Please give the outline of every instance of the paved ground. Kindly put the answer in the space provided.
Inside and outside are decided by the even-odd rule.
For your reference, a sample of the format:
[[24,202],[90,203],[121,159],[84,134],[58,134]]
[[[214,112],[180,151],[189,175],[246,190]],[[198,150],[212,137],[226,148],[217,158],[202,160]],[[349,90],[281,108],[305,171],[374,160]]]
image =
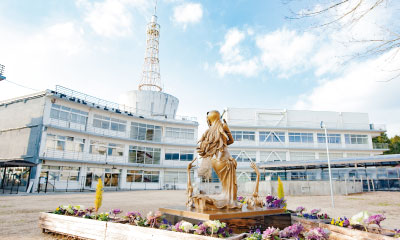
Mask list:
[[[42,234],[40,229],[37,226],[38,213],[44,211],[53,211],[58,205],[68,204],[89,206],[93,206],[94,197],[94,193],[64,193],[60,194],[37,195],[19,196],[0,196],[0,239],[53,239],[53,237],[47,234]],[[400,228],[400,192],[373,192],[346,196],[339,196],[335,198],[336,209],[330,207],[330,196],[288,197],[288,205],[289,209],[293,209],[301,205],[305,207],[309,210],[313,208],[321,208],[330,215],[334,217],[343,216],[349,217],[362,210],[366,210],[373,214],[378,213],[385,213],[387,218],[382,225],[386,228]],[[185,191],[166,191],[143,191],[121,192],[105,192],[103,198],[103,205],[99,211],[108,211],[113,208],[120,208],[125,212],[135,210],[145,213],[152,210],[156,210],[160,207],[164,207],[180,205],[184,205],[185,199]]]

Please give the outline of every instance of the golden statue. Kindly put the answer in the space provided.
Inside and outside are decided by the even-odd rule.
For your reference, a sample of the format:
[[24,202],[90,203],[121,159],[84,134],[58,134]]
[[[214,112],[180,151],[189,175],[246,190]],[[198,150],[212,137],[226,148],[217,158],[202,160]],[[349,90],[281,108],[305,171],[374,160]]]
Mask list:
[[[203,160],[199,170],[199,175],[205,176],[206,178],[210,178],[211,174],[211,165],[217,175],[222,185],[222,190],[220,194],[214,195],[209,195],[201,194],[194,195],[190,177],[190,172],[193,166],[193,162],[197,160],[197,158],[190,162],[187,168],[188,174],[188,180],[187,195],[188,199],[186,205],[201,210],[220,209],[224,208],[231,209],[239,209],[243,207],[237,200],[237,182],[236,173],[237,161],[229,154],[227,147],[235,141],[225,120],[221,121],[221,117],[219,111],[211,111],[207,113],[207,122],[209,127],[202,136],[199,141],[199,145],[197,149],[199,155]],[[252,199],[250,207],[260,205],[260,201],[258,199],[258,184],[259,172],[255,163],[251,163],[251,167],[256,170],[257,176],[257,181],[255,190],[251,199]]]

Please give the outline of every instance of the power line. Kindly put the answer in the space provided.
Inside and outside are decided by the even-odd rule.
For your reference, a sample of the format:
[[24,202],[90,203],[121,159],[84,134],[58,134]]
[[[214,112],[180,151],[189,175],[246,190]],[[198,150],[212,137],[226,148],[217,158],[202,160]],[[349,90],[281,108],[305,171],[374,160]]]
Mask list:
[[39,90],[28,87],[14,82],[10,81],[6,79],[4,80],[2,80],[10,83],[11,83],[20,87],[21,87],[35,91],[37,91],[38,93]]

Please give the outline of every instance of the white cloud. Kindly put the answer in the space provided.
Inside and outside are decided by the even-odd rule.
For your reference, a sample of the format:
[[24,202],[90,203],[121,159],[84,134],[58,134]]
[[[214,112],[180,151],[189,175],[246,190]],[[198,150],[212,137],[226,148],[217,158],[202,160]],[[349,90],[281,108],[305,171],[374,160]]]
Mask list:
[[[396,55],[396,58],[391,58],[396,50],[393,51],[379,57],[362,62],[355,63],[348,67],[340,77],[329,79],[323,81],[309,93],[302,95],[295,105],[296,109],[326,110],[339,111],[366,112],[370,114],[371,120],[380,123],[388,123],[389,134],[400,134],[400,111],[398,103],[400,99],[398,92],[400,88],[400,81],[397,79],[386,82],[397,73],[390,71],[400,65],[400,55]],[[388,62],[388,58],[392,59]]]
[[217,62],[215,66],[220,76],[223,76],[229,74],[235,74],[242,75],[248,77],[252,77],[256,75],[258,73],[259,69],[259,62],[257,58],[253,58],[251,59],[245,60],[238,62],[231,63],[223,62],[224,63]]
[[215,63],[215,68],[220,76],[223,76],[227,74],[236,74],[243,75],[247,77],[255,76],[259,70],[259,61],[257,57],[254,57],[247,59],[243,56],[243,51],[240,47],[240,43],[244,40],[246,36],[245,32],[241,31],[236,28],[232,28],[226,33],[224,42],[220,48],[220,53],[223,61]]
[[83,8],[85,12],[85,20],[90,26],[94,32],[102,36],[109,37],[121,37],[126,36],[132,33],[133,24],[132,11],[132,7],[140,9],[144,11],[150,6],[150,1],[142,0],[105,0],[101,2],[96,2],[92,3],[86,0],[77,0],[77,6]]
[[203,8],[201,4],[199,3],[185,3],[175,7],[173,13],[173,21],[176,23],[183,25],[184,30],[186,28],[188,24],[191,24],[199,22],[202,19],[203,15]]
[[238,45],[239,45],[241,41],[243,41],[245,37],[245,33],[238,30],[238,29],[234,28],[229,30],[225,36],[225,41],[223,45],[221,46],[220,50],[223,60],[230,61],[240,61],[242,60],[242,56],[240,54],[240,50]]
[[[48,27],[36,29],[31,33],[32,29],[25,31],[20,31],[16,25],[11,25],[5,24],[0,26],[0,32],[7,32],[6,37],[0,38],[0,48],[2,60],[6,67],[6,72],[7,80],[21,84],[35,89],[42,90],[53,87],[61,79],[69,79],[70,83],[75,80],[68,78],[74,75],[70,67],[64,67],[74,62],[91,48],[84,39],[84,31],[79,25],[74,22],[63,22],[54,24]],[[8,82],[1,82],[0,93],[1,100],[25,94],[32,93],[32,90],[22,88]]]
[[313,34],[307,33],[299,34],[295,31],[283,28],[268,34],[258,36],[256,42],[258,47],[261,51],[261,59],[263,66],[272,71],[276,70],[289,75],[297,71],[303,71],[309,67],[309,57],[312,53],[314,47],[317,40]]

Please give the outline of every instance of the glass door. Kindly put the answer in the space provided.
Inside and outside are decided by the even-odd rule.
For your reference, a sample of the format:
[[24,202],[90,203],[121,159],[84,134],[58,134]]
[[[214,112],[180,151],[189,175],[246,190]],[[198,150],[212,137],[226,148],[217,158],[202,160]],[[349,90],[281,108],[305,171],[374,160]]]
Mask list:
[[92,186],[93,173],[92,172],[88,172],[86,176],[85,187],[91,188]]

